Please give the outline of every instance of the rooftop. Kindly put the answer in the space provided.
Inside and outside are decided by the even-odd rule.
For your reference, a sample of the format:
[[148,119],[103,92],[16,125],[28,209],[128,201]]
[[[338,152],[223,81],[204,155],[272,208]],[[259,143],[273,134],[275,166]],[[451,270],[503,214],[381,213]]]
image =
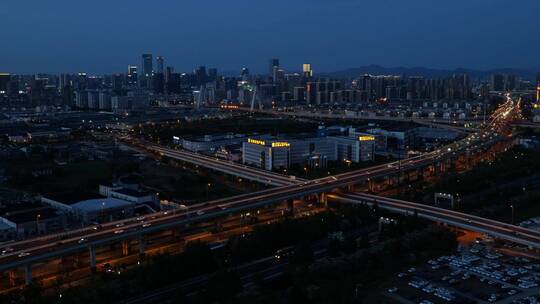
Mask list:
[[59,202],[66,205],[72,205],[84,200],[95,199],[100,198],[101,196],[97,194],[92,193],[70,192],[63,192],[65,193],[60,193],[49,195],[45,195],[46,198]]
[[51,207],[44,207],[37,209],[32,209],[27,211],[23,211],[5,214],[3,217],[14,223],[19,224],[40,220],[50,219],[51,218],[55,218],[59,216],[57,210]]
[[73,208],[88,212],[95,211],[103,210],[120,208],[133,205],[130,202],[114,198],[107,198],[103,197],[103,198],[84,200],[72,205]]
[[149,192],[141,191],[137,191],[132,189],[126,188],[120,188],[122,189],[114,190],[114,192],[118,193],[135,197],[144,197],[150,195],[150,193]]

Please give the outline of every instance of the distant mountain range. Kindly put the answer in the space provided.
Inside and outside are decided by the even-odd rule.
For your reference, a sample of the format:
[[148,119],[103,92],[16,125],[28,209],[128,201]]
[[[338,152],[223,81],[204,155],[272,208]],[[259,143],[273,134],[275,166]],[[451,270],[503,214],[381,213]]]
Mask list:
[[479,70],[459,68],[453,70],[435,69],[420,67],[413,67],[409,68],[405,67],[385,67],[377,65],[370,65],[366,66],[327,73],[322,73],[318,75],[322,77],[339,78],[356,78],[361,75],[367,74],[378,75],[395,75],[418,76],[422,76],[426,78],[434,78],[450,76],[454,74],[466,74],[475,79],[489,79],[490,75],[495,74],[510,74],[518,76],[524,79],[532,80],[536,79],[536,75],[540,72],[540,68],[532,69],[500,68],[501,69],[483,70]]

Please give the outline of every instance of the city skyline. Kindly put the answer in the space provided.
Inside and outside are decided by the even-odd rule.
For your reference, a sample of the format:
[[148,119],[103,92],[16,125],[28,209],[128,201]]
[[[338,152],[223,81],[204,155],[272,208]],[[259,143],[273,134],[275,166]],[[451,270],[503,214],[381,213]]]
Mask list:
[[[540,42],[531,34],[537,25],[535,13],[540,6],[536,1],[522,0],[512,5],[502,0],[490,1],[488,7],[485,1],[455,1],[432,6],[428,1],[418,0],[411,3],[394,3],[387,1],[372,3],[344,0],[328,5],[321,1],[287,3],[283,1],[254,5],[243,0],[225,4],[212,1],[204,3],[189,2],[181,4],[165,1],[159,6],[153,6],[149,14],[143,1],[131,1],[129,6],[121,2],[104,5],[73,3],[66,1],[45,4],[34,1],[6,3],[0,15],[3,27],[12,29],[5,32],[4,39],[11,42],[0,49],[0,56],[8,59],[0,67],[2,71],[21,74],[36,73],[86,72],[94,74],[122,72],[128,64],[139,65],[138,54],[147,53],[164,56],[167,65],[175,66],[177,70],[188,71],[199,65],[213,66],[222,71],[236,71],[246,67],[257,74],[267,71],[267,58],[281,58],[283,68],[289,69],[305,62],[313,63],[315,72],[329,72],[373,64],[385,66],[425,67],[440,69],[466,68],[486,70],[496,68],[534,68],[539,65],[535,59],[540,47]],[[146,27],[137,26],[140,20],[145,20]],[[26,26],[14,26],[24,20]],[[500,17],[501,10],[508,14]]]

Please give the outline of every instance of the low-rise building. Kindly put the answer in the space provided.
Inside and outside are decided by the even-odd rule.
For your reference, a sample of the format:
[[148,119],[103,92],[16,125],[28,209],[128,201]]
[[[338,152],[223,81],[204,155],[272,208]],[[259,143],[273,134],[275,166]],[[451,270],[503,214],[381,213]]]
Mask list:
[[299,138],[290,138],[284,139],[267,136],[262,136],[255,138],[250,138],[242,145],[242,163],[251,165],[269,170],[284,169],[292,165],[299,165],[313,167],[325,167],[328,161],[336,161],[355,162],[370,161],[374,159],[374,136],[368,134],[364,134],[356,137],[344,136],[311,137]]
[[8,226],[15,229],[14,233],[19,238],[50,233],[63,230],[66,226],[66,219],[65,215],[53,208],[47,206],[38,208],[24,209],[6,213],[0,217],[0,221],[4,226]]
[[15,239],[17,235],[16,234],[17,229],[16,228],[16,224],[2,217],[0,217],[0,242],[3,242]]
[[336,144],[337,150],[337,156],[340,161],[357,163],[360,162],[370,161],[374,160],[375,148],[375,136],[368,134],[363,134],[354,137],[350,136],[338,136],[328,137],[328,139]]
[[69,215],[73,218],[87,224],[93,222],[105,222],[129,217],[141,213],[153,212],[155,208],[159,208],[159,200],[156,194],[151,192],[141,190],[137,187],[129,188],[118,185],[99,185],[99,195],[95,194],[73,193],[59,194],[54,196],[42,197],[41,201],[46,204]]
[[249,138],[248,141],[243,143],[242,150],[242,163],[251,165],[269,170],[289,168],[291,164],[291,154],[290,150],[291,144],[285,141],[280,141],[268,139],[266,140],[262,138]]
[[109,197],[106,198],[99,198],[86,200],[70,205],[73,214],[75,215],[85,223],[98,222],[107,222],[134,216],[136,203]]
[[239,145],[247,139],[246,135],[240,134],[235,134],[229,133],[222,135],[206,135],[202,137],[192,138],[181,138],[177,136],[173,136],[173,143],[180,145],[183,149],[194,152],[213,152],[217,151],[220,147],[224,147],[236,145]]

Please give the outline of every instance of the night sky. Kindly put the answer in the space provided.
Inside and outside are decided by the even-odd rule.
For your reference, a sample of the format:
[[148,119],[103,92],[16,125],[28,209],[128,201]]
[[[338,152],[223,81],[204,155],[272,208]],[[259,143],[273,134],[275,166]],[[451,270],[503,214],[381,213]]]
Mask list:
[[311,62],[315,71],[331,71],[371,64],[390,66],[422,66],[434,68],[453,68],[462,67],[480,69],[507,67],[525,68],[540,67],[540,0],[273,0],[269,1],[251,0],[86,0],[0,0],[0,33],[3,42],[0,48],[0,72],[24,73],[47,72],[53,73],[86,71],[92,73],[106,73],[126,70],[127,63],[140,65],[140,54],[146,52],[165,56],[166,64],[174,66],[180,71],[189,71],[201,64],[227,71],[239,71],[244,65],[257,72],[266,72],[269,57],[278,57],[285,68],[298,70],[302,62]]

